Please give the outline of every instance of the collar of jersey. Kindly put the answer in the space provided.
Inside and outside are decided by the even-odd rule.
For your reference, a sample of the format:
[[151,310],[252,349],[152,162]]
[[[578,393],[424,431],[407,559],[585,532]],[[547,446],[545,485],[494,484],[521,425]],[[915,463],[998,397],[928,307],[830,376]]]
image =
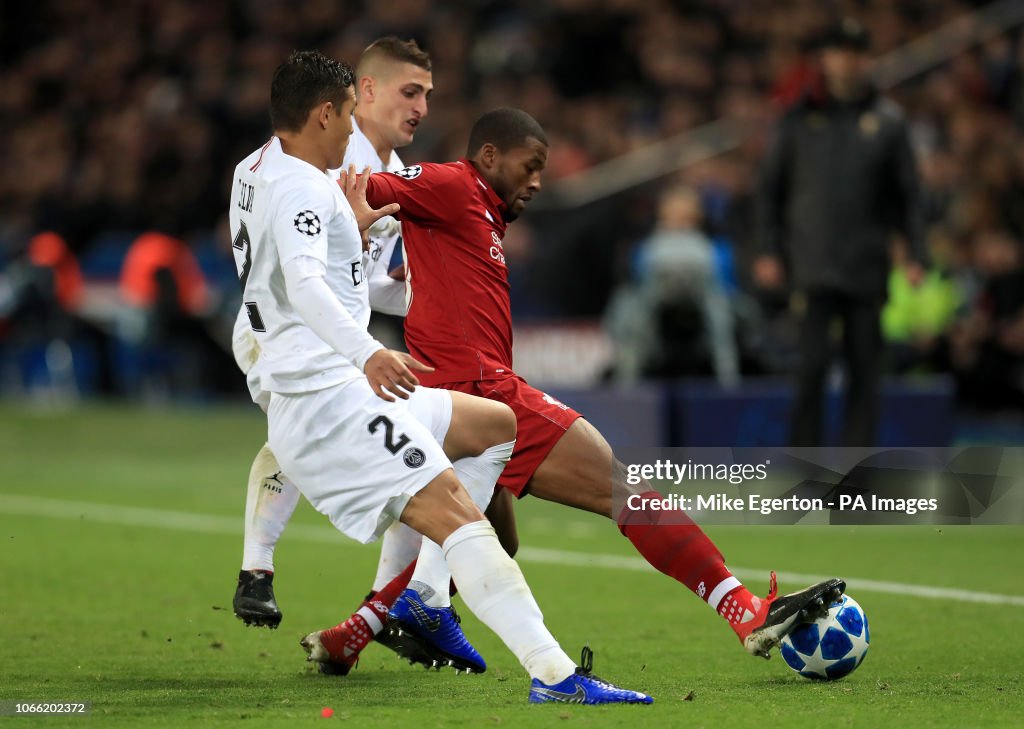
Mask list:
[[500,216],[500,220],[504,221],[507,208],[505,204],[486,181],[480,176],[475,167],[468,158],[461,158],[459,161],[465,168],[469,174],[480,188],[485,198]]
[[287,153],[283,148],[280,138],[275,135],[271,138],[275,143],[278,152],[286,159],[294,163],[313,171],[320,176],[330,177],[329,172],[320,169],[308,162],[294,155]]

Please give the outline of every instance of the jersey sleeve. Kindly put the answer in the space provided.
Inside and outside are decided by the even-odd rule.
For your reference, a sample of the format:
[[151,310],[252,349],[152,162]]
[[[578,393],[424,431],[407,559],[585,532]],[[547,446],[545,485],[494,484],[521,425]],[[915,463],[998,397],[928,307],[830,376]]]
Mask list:
[[423,224],[437,224],[452,220],[464,210],[470,196],[466,183],[467,179],[463,171],[455,164],[425,164],[410,166],[396,172],[386,172],[371,174],[367,185],[366,198],[371,207],[377,208],[396,201],[401,208],[396,218]]
[[307,256],[327,264],[327,228],[336,211],[336,200],[329,189],[321,185],[309,184],[309,180],[303,180],[301,184],[291,186],[275,195],[276,201],[273,208],[271,224],[281,266],[299,256]]

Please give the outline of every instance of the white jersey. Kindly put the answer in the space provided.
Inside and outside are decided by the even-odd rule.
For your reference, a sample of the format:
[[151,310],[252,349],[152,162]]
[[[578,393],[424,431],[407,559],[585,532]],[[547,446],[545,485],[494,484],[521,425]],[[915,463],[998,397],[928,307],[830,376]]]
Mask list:
[[[369,290],[370,305],[373,310],[404,317],[408,309],[408,293],[406,283],[392,278],[387,274],[396,248],[401,249],[400,222],[390,216],[384,216],[369,229],[370,249],[363,262],[364,273]],[[236,361],[243,373],[248,374],[248,385],[254,402],[264,403],[269,395],[259,387],[261,380],[257,371],[250,372],[259,358],[259,344],[252,331],[245,305],[240,308],[234,328],[232,346]],[[392,172],[404,169],[405,165],[394,150],[385,168],[372,144],[353,117],[353,132],[349,140],[342,169],[347,169],[351,163],[360,172],[368,165],[373,172],[387,171]],[[328,170],[328,175],[337,180],[340,170]],[[234,235],[234,221],[231,228]]]
[[[390,216],[384,216],[369,228],[369,249],[365,270],[370,292],[371,308],[375,311],[404,317],[408,310],[406,283],[393,279],[388,275],[392,259],[396,254],[401,255],[401,230],[399,221]],[[343,164],[343,170],[353,165],[360,174],[367,166],[374,172],[396,172],[406,167],[393,149],[387,165],[383,164],[373,145],[353,117],[353,132],[350,138]]]
[[282,265],[295,258],[306,255],[325,263],[327,285],[356,322],[366,328],[370,312],[364,273],[362,243],[353,211],[335,180],[306,162],[283,152],[279,138],[273,137],[262,148],[253,152],[235,168],[230,205],[230,222],[236,266],[243,288],[243,308],[261,351],[257,368],[260,388],[269,392],[294,393],[320,390],[364,375],[360,370],[313,332],[293,309],[286,294]]

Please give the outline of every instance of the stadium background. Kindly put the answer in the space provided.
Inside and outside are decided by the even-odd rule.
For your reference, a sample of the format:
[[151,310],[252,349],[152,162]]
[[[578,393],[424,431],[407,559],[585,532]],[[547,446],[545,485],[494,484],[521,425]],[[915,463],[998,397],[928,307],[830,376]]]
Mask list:
[[[325,680],[304,663],[297,637],[340,620],[364,596],[378,553],[343,539],[304,503],[278,549],[276,586],[286,620],[275,633],[243,629],[229,609],[240,552],[245,475],[266,428],[224,347],[239,298],[224,227],[230,168],[267,136],[266,97],[270,72],[290,49],[313,46],[350,60],[383,32],[415,37],[434,55],[436,95],[406,162],[459,156],[468,125],[482,110],[512,103],[543,121],[553,142],[545,189],[505,241],[514,288],[518,367],[593,419],[617,446],[735,445],[784,441],[794,348],[787,298],[763,297],[749,284],[751,184],[773,120],[815,74],[808,43],[835,14],[858,16],[873,32],[880,84],[909,111],[930,214],[929,241],[964,300],[943,327],[968,326],[986,280],[1019,272],[1024,216],[1024,7],[1015,0],[990,4],[923,0],[846,2],[583,0],[438,3],[427,2],[44,0],[0,5],[0,627],[0,701],[93,701],[92,720],[107,726],[295,726],[334,706],[335,718],[379,726],[554,725],[633,726],[633,714],[529,708],[522,671],[495,636],[463,609],[464,627],[490,664],[487,675],[460,678],[414,670],[372,645],[355,672],[341,681]],[[871,619],[872,653],[855,675],[836,684],[809,684],[776,661],[751,661],[701,602],[648,568],[612,525],[596,517],[527,498],[517,506],[521,565],[553,631],[572,654],[585,642],[596,648],[598,674],[657,696],[647,721],[657,726],[813,726],[827,720],[854,727],[1018,727],[1023,690],[1019,656],[1021,528],[1004,526],[709,526],[708,531],[743,581],[762,592],[769,569],[778,569],[783,593],[823,574],[842,574]],[[631,280],[662,191],[670,183],[697,190],[740,326],[743,381],[731,390],[706,377],[624,382],[608,369],[614,351],[601,321],[616,289]],[[882,439],[903,445],[1024,441],[1019,408],[993,407],[957,391],[957,373],[931,370],[889,380]],[[120,287],[129,247],[144,232],[158,232],[141,263],[179,261],[183,243],[203,275],[158,282]]]
[[[225,234],[229,169],[267,136],[267,81],[279,60],[293,48],[317,47],[352,61],[372,38],[388,33],[415,38],[433,54],[435,88],[428,118],[402,156],[406,162],[455,159],[477,114],[501,104],[524,107],[543,123],[552,142],[545,192],[505,239],[517,326],[517,370],[541,384],[596,397],[596,420],[616,415],[631,397],[610,397],[609,384],[637,386],[636,378],[618,376],[608,304],[639,276],[644,241],[656,223],[658,195],[681,185],[698,195],[703,230],[715,246],[717,277],[729,296],[744,385],[725,394],[710,381],[654,391],[660,445],[692,442],[692,433],[678,424],[693,391],[736,415],[761,408],[748,428],[782,441],[789,383],[758,378],[788,375],[796,357],[793,319],[786,296],[759,291],[749,279],[754,242],[751,197],[757,166],[777,114],[818,81],[812,42],[842,13],[859,18],[872,34],[876,82],[907,109],[920,166],[930,251],[946,288],[927,325],[938,355],[889,361],[915,375],[909,393],[923,395],[931,415],[881,437],[934,445],[993,421],[972,416],[978,409],[1014,409],[1014,399],[970,385],[970,365],[957,362],[946,343],[971,337],[988,279],[1020,273],[1024,213],[1024,49],[1020,6],[935,0],[880,2],[650,2],[570,0],[553,3],[303,2],[83,2],[54,0],[3,9],[0,174],[0,366],[3,393],[58,399],[76,395],[190,399],[245,397],[224,350],[238,296]],[[708,357],[695,357],[656,372],[660,381],[713,374]],[[153,280],[153,261],[177,261],[170,295]],[[915,343],[912,330],[887,327],[891,347],[902,352]],[[128,247],[147,231],[150,248],[129,266]],[[51,289],[26,284],[39,268],[56,272]],[[1019,339],[1002,364],[1018,372],[1024,352]],[[379,322],[380,336],[397,343],[393,322]],[[909,390],[896,381],[886,402]],[[726,434],[743,424],[733,418],[724,424]]]

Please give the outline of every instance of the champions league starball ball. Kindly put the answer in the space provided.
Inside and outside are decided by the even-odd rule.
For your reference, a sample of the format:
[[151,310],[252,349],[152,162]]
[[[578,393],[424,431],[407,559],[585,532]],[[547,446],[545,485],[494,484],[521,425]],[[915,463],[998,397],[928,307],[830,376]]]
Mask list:
[[848,595],[843,595],[841,599],[831,605],[827,616],[799,626],[782,640],[780,646],[781,654],[787,665],[802,676],[816,680],[835,680],[848,675],[862,663],[868,650],[870,638],[867,617],[859,604]]

